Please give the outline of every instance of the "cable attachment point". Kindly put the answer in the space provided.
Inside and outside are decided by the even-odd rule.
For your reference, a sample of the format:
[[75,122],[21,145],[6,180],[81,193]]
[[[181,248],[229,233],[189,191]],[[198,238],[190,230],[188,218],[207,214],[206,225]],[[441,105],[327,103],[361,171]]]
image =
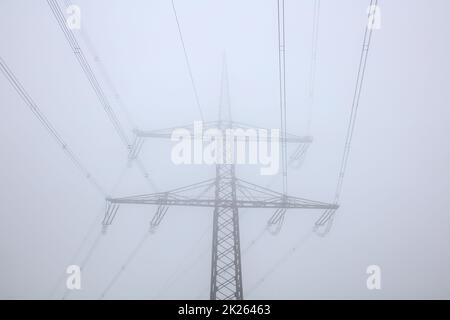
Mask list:
[[290,157],[290,166],[294,168],[295,169],[299,169],[302,165],[304,161],[306,153],[310,145],[309,143],[301,143]]
[[102,221],[103,226],[106,226],[111,225],[116,215],[119,208],[119,204],[117,203],[111,202],[111,201],[107,199],[106,206],[105,216],[103,222]]
[[128,162],[128,166],[130,167],[133,161],[136,160],[139,154],[145,140],[145,138],[139,135],[139,130],[135,130],[133,131],[134,135],[134,140],[132,145],[130,145],[129,149]]
[[325,237],[330,231],[332,226],[334,217],[334,213],[336,212],[336,209],[327,209],[322,215],[316,222],[314,227],[313,230],[317,235],[321,237]]
[[267,224],[267,228],[269,232],[273,235],[277,235],[280,232],[284,222],[285,214],[287,210],[286,208],[278,208],[269,220]]
[[169,208],[169,206],[165,203],[167,203],[167,199],[168,195],[167,192],[162,199],[161,198],[160,204],[157,209],[157,210],[150,223],[150,227],[149,232],[153,235],[167,212]]

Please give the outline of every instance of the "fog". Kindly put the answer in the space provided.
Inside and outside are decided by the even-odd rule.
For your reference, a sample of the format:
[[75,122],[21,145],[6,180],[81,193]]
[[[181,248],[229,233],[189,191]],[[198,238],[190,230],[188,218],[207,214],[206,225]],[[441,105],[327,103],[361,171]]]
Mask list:
[[[289,209],[279,235],[264,234],[251,247],[273,213],[271,209],[240,209],[240,229],[244,299],[450,299],[450,203],[449,84],[450,29],[447,19],[450,2],[443,0],[379,1],[381,29],[374,30],[345,180],[332,229],[324,238],[310,232],[322,211]],[[99,299],[107,288],[104,299],[209,299],[213,208],[170,207],[155,234],[151,234],[130,262],[126,261],[146,233],[157,207],[152,205],[122,205],[105,235],[101,233],[106,198],[83,176],[30,110],[2,73],[0,77],[0,162],[0,299]],[[214,165],[175,165],[171,160],[171,140],[147,139],[139,156],[149,173],[154,188],[143,177],[136,162],[130,164],[126,150],[98,100],[46,1],[0,0],[0,55],[77,157],[112,198],[170,190],[215,177]],[[73,31],[131,141],[133,129],[152,130],[192,125],[200,117],[170,1],[73,0],[81,10],[81,29]],[[321,0],[314,105],[309,113],[308,83],[310,68],[314,1],[286,0],[286,60],[287,132],[298,135],[312,135],[314,139],[300,168],[288,168],[288,194],[327,203],[333,201],[351,108],[369,2],[365,0]],[[174,1],[205,121],[218,120],[223,55],[227,60],[232,119],[264,128],[280,128],[277,20],[276,0]],[[282,176],[262,176],[258,166],[236,165],[238,177],[281,192]],[[80,32],[88,36],[126,108],[119,106]],[[70,265],[82,265],[81,290],[65,291],[66,269]],[[381,290],[369,290],[366,285],[368,265],[381,267]],[[127,266],[108,289],[124,262]],[[92,232],[82,241],[92,224]]]

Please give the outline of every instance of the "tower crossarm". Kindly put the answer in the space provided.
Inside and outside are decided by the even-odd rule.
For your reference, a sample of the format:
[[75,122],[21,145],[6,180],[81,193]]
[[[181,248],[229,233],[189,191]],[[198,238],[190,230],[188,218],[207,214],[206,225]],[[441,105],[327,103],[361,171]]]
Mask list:
[[[188,131],[187,137],[194,139],[200,139],[209,140],[209,138],[207,130],[212,129],[225,128],[233,130],[243,130],[244,134],[249,130],[253,130],[257,135],[262,130],[268,133],[272,132],[269,128],[259,127],[233,121],[212,121],[208,122],[203,122],[201,128],[203,133],[199,136],[194,134],[195,127],[194,124],[185,125],[156,130],[140,130],[138,129],[134,130],[134,140],[129,153],[129,159],[132,160],[136,158],[142,148],[142,146],[146,139],[153,138],[165,139],[170,140],[174,131],[178,129],[184,129]],[[287,133],[286,138],[280,135],[277,139],[281,142],[285,142],[295,144],[298,146],[296,151],[298,154],[298,150],[306,150],[307,146],[313,142],[313,136],[301,136]],[[259,137],[243,136],[242,137],[236,136],[233,138],[237,141],[251,141]],[[274,138],[269,134],[265,140],[268,141],[273,141]]]
[[236,206],[240,208],[258,208],[262,209],[267,208],[306,209],[337,209],[339,205],[320,202],[294,197],[277,198],[256,200],[236,200],[235,204],[232,200],[222,200],[218,202],[214,199],[201,199],[174,197],[170,196],[166,199],[164,199],[158,195],[149,195],[146,197],[139,197],[109,198],[106,201],[111,204],[119,204],[155,205],[172,206],[183,206],[206,207],[231,207]]
[[115,216],[120,205],[128,204],[143,205],[155,205],[161,209],[170,206],[179,206],[208,207],[213,208],[218,207],[227,208],[236,207],[240,208],[267,209],[299,209],[336,210],[338,205],[291,196],[286,196],[278,192],[240,179],[236,179],[236,199],[216,199],[214,193],[214,185],[215,179],[210,179],[198,183],[164,192],[138,195],[114,198],[107,198],[107,209],[105,219],[110,225]]
[[[179,129],[186,129],[192,133],[192,138],[198,138],[193,135],[194,131],[194,124],[189,124],[176,127],[172,127],[163,129],[153,130],[142,130],[138,129],[134,130],[135,136],[141,138],[154,138],[171,139],[172,134],[174,130]],[[246,124],[240,122],[230,121],[222,121],[221,125],[218,121],[211,121],[209,122],[204,122],[202,125],[202,130],[205,131],[211,129],[217,129],[223,127],[230,129],[257,130],[265,130],[269,133],[271,129],[263,127],[254,126]],[[287,134],[286,142],[295,143],[311,143],[313,140],[312,136],[301,136],[293,134]],[[283,142],[283,137],[280,137],[279,140]],[[271,137],[267,137],[268,140],[272,139]]]

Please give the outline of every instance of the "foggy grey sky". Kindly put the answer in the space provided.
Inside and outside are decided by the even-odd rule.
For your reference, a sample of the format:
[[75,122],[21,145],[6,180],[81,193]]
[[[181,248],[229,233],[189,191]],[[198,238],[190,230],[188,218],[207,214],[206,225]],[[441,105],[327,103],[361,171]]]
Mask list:
[[[449,75],[450,33],[447,17],[450,4],[447,0],[380,1],[382,29],[374,31],[355,133],[341,201],[331,234],[324,238],[312,236],[255,290],[245,294],[275,263],[311,229],[320,212],[289,210],[284,227],[278,236],[266,235],[242,257],[245,299],[375,298],[450,298],[450,209],[450,143]],[[0,298],[48,298],[49,292],[68,264],[80,264],[101,228],[104,200],[77,170],[29,110],[2,74],[0,78],[0,154]],[[112,196],[153,193],[134,165],[127,169],[127,154],[68,45],[46,1],[0,0],[0,54],[77,155]],[[158,129],[192,123],[199,118],[170,1],[76,0],[82,11],[82,31],[88,34],[139,129]],[[271,128],[279,127],[277,21],[276,0],[175,1],[206,121],[217,119],[222,54],[227,53],[232,109],[235,120]],[[369,0],[321,0],[321,6],[314,108],[311,131],[314,141],[300,170],[289,169],[289,194],[327,202],[332,202],[348,122]],[[105,298],[207,299],[209,294],[212,209],[170,208],[157,233],[151,237]],[[82,291],[70,293],[69,299],[97,299],[146,231],[155,206],[123,206],[82,272]],[[286,32],[288,132],[306,135],[308,74],[310,65],[313,1],[286,0]],[[214,176],[214,166],[174,166],[170,161],[170,141],[148,140],[141,156],[161,192]],[[269,210],[241,210],[241,241],[243,248],[258,235],[273,212]],[[382,269],[382,291],[366,289],[366,268],[374,263]],[[271,178],[258,176],[259,169],[244,166],[237,169],[240,176],[259,184],[268,184]],[[95,216],[98,225],[76,262],[70,260]],[[114,110],[132,135],[125,115],[114,103]],[[166,285],[174,273],[186,270],[170,287]],[[81,37],[77,37],[91,64],[95,65]],[[52,298],[60,298],[64,292],[63,283]],[[280,177],[271,188],[281,190]]]

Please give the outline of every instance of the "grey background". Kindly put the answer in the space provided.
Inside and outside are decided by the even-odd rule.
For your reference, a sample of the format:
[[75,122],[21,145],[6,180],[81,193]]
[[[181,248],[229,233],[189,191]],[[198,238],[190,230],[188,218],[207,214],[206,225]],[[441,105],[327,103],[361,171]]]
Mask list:
[[[382,29],[374,32],[356,130],[340,207],[332,232],[325,238],[311,237],[290,259],[278,267],[255,291],[245,294],[277,260],[311,229],[318,213],[289,210],[284,228],[277,237],[266,236],[243,256],[244,295],[249,299],[367,298],[450,298],[449,218],[450,163],[448,91],[450,56],[448,14],[449,2],[445,0],[381,1]],[[103,211],[104,200],[79,173],[38,122],[2,75],[0,79],[0,196],[0,298],[46,298],[66,266],[82,262],[70,260],[93,218]],[[104,186],[111,189],[126,166],[126,153],[86,80],[45,1],[0,0],[0,53],[44,112],[83,161]],[[82,11],[82,28],[88,33],[139,128],[156,129],[190,123],[199,119],[171,7],[170,1],[78,1]],[[222,54],[225,49],[229,67],[232,106],[235,120],[275,128],[279,126],[276,14],[276,1],[213,1],[175,1],[206,119],[216,119]],[[312,134],[315,139],[301,170],[290,170],[289,194],[324,201],[332,201],[343,146],[365,23],[368,0],[322,0],[315,105],[313,111]],[[108,294],[106,298],[208,298],[212,213],[210,209],[170,209],[158,232],[152,236]],[[100,242],[82,274],[83,290],[69,294],[71,299],[97,299],[146,230],[155,207],[124,206],[105,237]],[[313,8],[312,1],[286,0],[288,132],[304,135],[307,121],[307,92]],[[207,166],[177,167],[170,162],[170,142],[149,140],[141,155],[161,191],[211,177],[215,169]],[[244,247],[261,231],[272,212],[264,210],[242,213],[241,238]],[[152,192],[134,167],[127,169],[114,195]],[[382,291],[366,290],[366,268],[373,263],[382,268]],[[249,180],[265,185],[269,178],[257,176],[258,168],[243,166],[238,173]],[[183,274],[169,287],[167,279],[179,270]],[[82,259],[99,230],[94,231],[82,253]],[[60,298],[64,291],[62,285],[52,298]],[[125,125],[127,117],[115,107]],[[272,187],[280,191],[280,178]]]

